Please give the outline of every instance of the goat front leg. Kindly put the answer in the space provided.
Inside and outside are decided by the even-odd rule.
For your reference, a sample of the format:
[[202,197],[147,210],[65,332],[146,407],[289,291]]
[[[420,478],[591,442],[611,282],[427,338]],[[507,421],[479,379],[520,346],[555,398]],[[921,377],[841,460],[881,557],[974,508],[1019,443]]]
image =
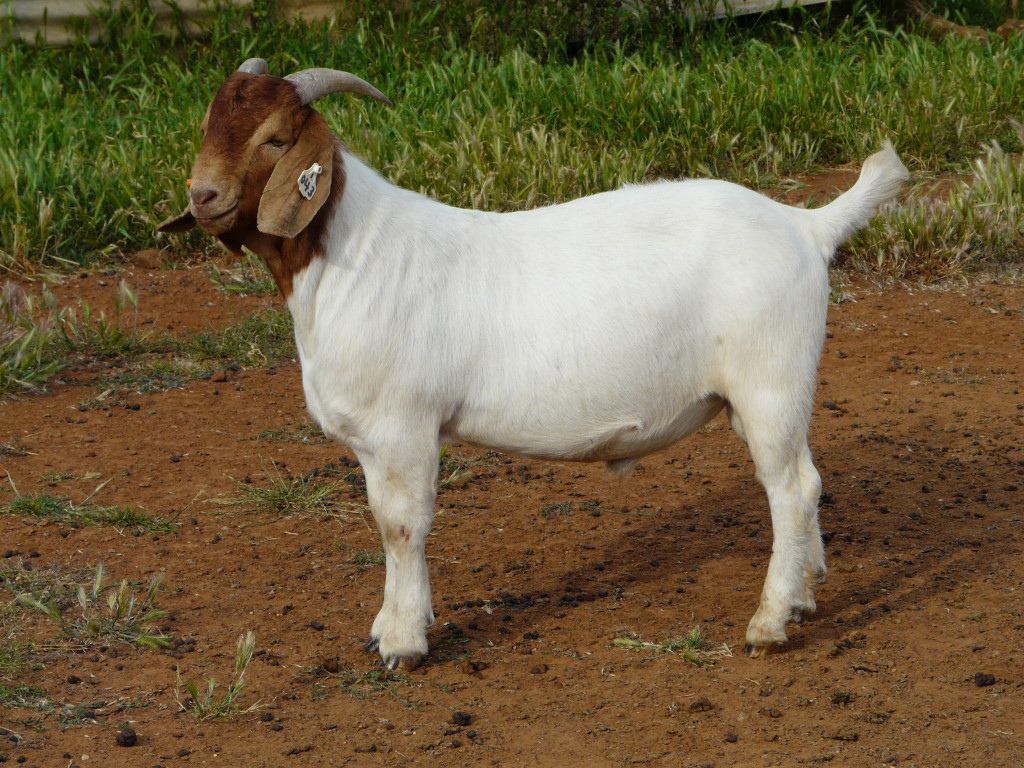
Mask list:
[[431,527],[434,507],[438,449],[436,445],[415,451],[409,449],[362,451],[356,452],[365,473],[369,503],[380,532],[386,561],[386,571],[383,604],[373,623],[366,647],[370,650],[378,650],[387,669],[411,670],[419,666],[427,652],[426,630],[434,621],[428,572],[425,554],[425,540]]

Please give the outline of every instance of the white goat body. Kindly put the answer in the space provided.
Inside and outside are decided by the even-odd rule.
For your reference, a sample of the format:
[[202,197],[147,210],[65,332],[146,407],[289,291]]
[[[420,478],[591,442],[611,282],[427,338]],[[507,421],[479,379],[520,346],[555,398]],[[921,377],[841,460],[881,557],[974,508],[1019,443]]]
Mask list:
[[[728,182],[699,180],[633,186],[534,211],[500,214],[452,208],[389,183],[339,144],[309,101],[327,92],[353,91],[387,101],[373,86],[347,73],[310,69],[282,80],[266,76],[266,62],[253,58],[225,82],[206,115],[204,145],[195,164],[189,209],[159,226],[162,231],[182,231],[197,223],[235,249],[244,244],[265,258],[292,312],[308,408],[325,432],[352,447],[364,469],[370,505],[382,535],[386,559],[384,601],[369,638],[390,668],[416,666],[427,651],[426,629],[433,620],[424,545],[433,515],[440,443],[456,439],[536,458],[606,461],[618,470],[702,427],[723,408],[751,452],[772,511],[773,550],[759,606],[746,631],[747,646],[755,653],[784,640],[787,621],[814,608],[813,586],[826,572],[816,510],[821,487],[806,441],[828,302],[828,264],[838,243],[866,224],[879,204],[893,197],[908,174],[890,145],[868,159],[855,186],[823,209],[795,209]],[[294,188],[293,172],[318,167],[324,172],[312,202]]]
[[529,212],[498,214],[451,208],[388,183],[352,155],[345,154],[346,191],[330,228],[325,257],[296,277],[290,299],[309,410],[327,433],[353,447],[369,474],[394,487],[371,500],[388,543],[390,526],[412,532],[412,542],[390,542],[388,583],[402,584],[402,573],[420,573],[386,599],[372,633],[387,661],[416,659],[426,651],[425,630],[432,617],[421,539],[429,528],[438,442],[460,440],[540,459],[605,460],[618,469],[699,429],[728,403],[733,424],[752,447],[760,478],[775,501],[777,579],[770,579],[746,640],[754,649],[785,640],[784,625],[794,611],[813,611],[812,581],[822,579],[825,567],[816,518],[820,486],[805,443],[828,300],[827,264],[838,242],[866,223],[879,203],[896,193],[907,172],[888,147],[868,160],[856,187],[826,207],[814,210],[795,209],[728,182],[701,180],[635,186]]

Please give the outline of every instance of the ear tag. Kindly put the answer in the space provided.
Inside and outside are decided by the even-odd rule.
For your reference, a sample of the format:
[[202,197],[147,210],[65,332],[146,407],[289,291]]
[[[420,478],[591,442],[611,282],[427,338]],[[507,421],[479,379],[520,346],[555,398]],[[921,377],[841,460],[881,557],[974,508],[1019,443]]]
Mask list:
[[317,188],[317,177],[324,172],[321,165],[314,162],[312,166],[300,174],[297,182],[300,194],[307,200],[311,200],[315,193]]

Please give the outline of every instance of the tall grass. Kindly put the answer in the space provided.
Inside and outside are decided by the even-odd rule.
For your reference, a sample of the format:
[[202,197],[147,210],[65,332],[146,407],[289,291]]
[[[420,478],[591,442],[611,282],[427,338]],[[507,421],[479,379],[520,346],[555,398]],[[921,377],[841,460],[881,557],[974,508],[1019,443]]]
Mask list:
[[[815,167],[859,160],[889,136],[913,168],[937,171],[966,168],[981,146],[995,140],[1011,151],[1021,147],[1006,118],[1024,112],[1019,72],[1024,40],[986,44],[951,38],[933,42],[901,28],[890,29],[859,4],[847,18],[817,24],[810,15],[706,26],[667,17],[664,34],[640,23],[590,19],[579,51],[568,50],[572,30],[546,28],[540,16],[529,16],[516,28],[504,29],[485,13],[493,1],[465,4],[471,23],[455,24],[459,3],[420,5],[399,17],[377,10],[349,22],[307,24],[272,21],[268,15],[224,7],[213,17],[207,38],[197,42],[157,34],[147,3],[104,17],[110,43],[42,50],[11,42],[0,49],[0,213],[0,269],[19,273],[92,261],[105,254],[153,245],[155,224],[184,206],[187,171],[198,147],[200,118],[219,81],[249,55],[262,55],[279,74],[310,66],[335,66],[356,72],[382,88],[397,104],[392,110],[356,97],[329,97],[317,103],[339,135],[397,183],[432,194],[449,203],[510,210],[566,199],[654,176],[714,175],[760,185]],[[211,247],[211,240],[195,232],[173,241],[187,252]]]

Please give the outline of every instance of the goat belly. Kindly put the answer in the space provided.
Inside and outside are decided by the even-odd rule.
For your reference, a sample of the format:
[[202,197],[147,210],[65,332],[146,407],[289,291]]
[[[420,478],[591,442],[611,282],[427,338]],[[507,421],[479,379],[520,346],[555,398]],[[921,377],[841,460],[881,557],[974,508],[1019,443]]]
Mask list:
[[667,447],[704,426],[722,409],[725,401],[714,395],[709,395],[672,414],[638,414],[633,418],[599,421],[583,414],[568,412],[543,422],[530,419],[508,420],[516,414],[505,412],[505,418],[464,410],[458,424],[447,424],[444,437],[468,442],[509,453],[533,458],[582,461],[613,461],[635,459]]

